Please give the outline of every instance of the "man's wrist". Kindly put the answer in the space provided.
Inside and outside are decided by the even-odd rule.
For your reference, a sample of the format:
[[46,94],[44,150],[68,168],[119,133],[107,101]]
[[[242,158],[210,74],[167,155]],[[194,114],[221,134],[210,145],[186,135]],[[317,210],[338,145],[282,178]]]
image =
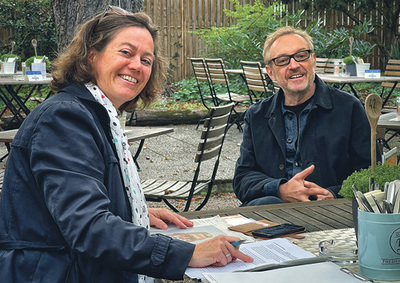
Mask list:
[[264,185],[263,192],[265,196],[274,196],[280,198],[279,191],[279,186],[282,184],[286,183],[288,180],[284,178],[280,178],[282,179],[275,179],[271,181]]

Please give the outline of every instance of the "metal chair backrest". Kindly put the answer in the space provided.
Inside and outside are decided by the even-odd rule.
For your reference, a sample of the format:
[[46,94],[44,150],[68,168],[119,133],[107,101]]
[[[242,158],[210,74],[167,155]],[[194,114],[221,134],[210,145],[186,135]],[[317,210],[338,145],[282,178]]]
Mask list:
[[[192,66],[193,70],[196,80],[199,92],[203,104],[208,110],[210,107],[206,102],[207,98],[211,99],[214,106],[218,106],[218,101],[216,97],[214,95],[214,91],[211,84],[208,73],[205,61],[203,58],[192,58],[190,59]],[[204,83],[208,86],[210,93],[209,95],[202,94],[201,85],[200,83]]]
[[[143,190],[147,200],[154,201],[163,201],[175,212],[179,211],[178,206],[175,207],[170,200],[173,199],[179,199],[186,200],[186,204],[183,211],[188,211],[194,195],[202,191],[206,191],[205,197],[195,210],[200,210],[207,202],[212,192],[218,168],[223,145],[228,128],[231,114],[234,104],[234,102],[226,105],[210,107],[207,115],[204,120],[203,126],[195,155],[195,161],[197,164],[192,181],[171,181],[155,179],[142,182]],[[204,170],[205,173],[200,175],[202,163],[205,169],[212,169],[210,170]]]
[[254,91],[261,92],[263,97],[265,97],[272,92],[268,88],[268,84],[267,80],[272,81],[268,78],[268,80],[266,76],[263,72],[260,62],[252,61],[244,61],[240,61],[242,67],[245,80],[247,86],[249,91],[253,97],[258,98]]
[[203,201],[196,210],[200,210],[207,202],[211,194],[218,168],[223,145],[228,128],[231,114],[235,103],[231,103],[226,105],[210,108],[209,112],[204,122],[199,143],[195,157],[195,161],[197,166],[192,183],[192,188],[186,204],[185,211],[189,209],[191,200],[193,196],[196,185],[197,186],[202,162],[210,159],[215,158],[213,171],[210,178],[206,183],[208,186],[207,193]]
[[229,86],[229,79],[227,74],[225,70],[225,65],[223,59],[219,58],[212,59],[206,58],[205,60],[211,84],[213,85],[214,95],[217,96],[216,92],[215,91],[215,84],[219,84],[225,87],[228,95],[229,95],[230,101],[233,102],[232,98],[231,97],[231,92]]

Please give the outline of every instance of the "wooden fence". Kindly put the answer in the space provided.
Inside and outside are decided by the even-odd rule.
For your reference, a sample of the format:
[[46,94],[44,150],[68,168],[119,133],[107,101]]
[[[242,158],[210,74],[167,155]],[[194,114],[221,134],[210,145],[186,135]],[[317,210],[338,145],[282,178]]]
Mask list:
[[[233,9],[233,4],[228,0],[144,0],[145,12],[150,15],[161,31],[161,38],[162,52],[171,60],[171,76],[170,81],[178,81],[183,78],[187,78],[193,76],[190,63],[190,57],[198,57],[203,55],[206,48],[204,42],[191,32],[202,28],[229,26],[236,23],[235,19],[230,18],[225,15],[223,11],[225,8]],[[327,29],[331,31],[338,27],[352,28],[355,23],[341,13],[332,10],[320,12],[312,7],[305,12],[309,19],[321,18]],[[384,57],[379,49],[375,48],[371,56],[365,60],[371,64],[371,68],[376,68],[383,69],[384,65],[380,58]],[[302,5],[305,0],[292,0],[288,7],[289,11],[293,13],[302,9]],[[9,30],[5,31],[0,29],[0,38],[5,39],[13,32]],[[385,38],[382,28],[378,27],[379,41],[384,42]],[[375,11],[371,11],[369,17],[365,17],[364,20],[375,18],[378,13]],[[242,0],[241,4],[254,4],[254,0]],[[381,7],[385,1],[376,1],[377,8]],[[398,19],[397,24],[397,31],[400,32],[400,24]],[[354,6],[348,6],[349,11],[354,11]],[[304,21],[301,26],[307,26],[308,22]],[[388,0],[394,3],[399,0]],[[363,39],[369,40],[367,36]]]
[[[192,72],[189,58],[200,56],[205,48],[205,43],[194,34],[189,32],[199,29],[215,26],[221,27],[224,26],[229,26],[235,23],[235,20],[225,16],[223,10],[227,8],[233,9],[232,3],[228,0],[200,0],[196,1],[178,0],[153,0],[144,2],[145,12],[151,16],[153,20],[160,28],[162,49],[164,54],[171,60],[172,74],[171,81],[179,81],[180,79],[190,77]],[[243,2],[254,4],[253,0]]]
[[[160,28],[162,36],[161,40],[164,54],[171,59],[172,73],[171,81],[178,81],[183,78],[187,78],[193,76],[189,58],[201,56],[206,47],[203,41],[199,39],[196,35],[190,32],[198,29],[207,28],[214,26],[220,27],[235,24],[235,20],[225,16],[223,9],[228,8],[232,9],[232,3],[228,0],[197,0],[193,1],[181,0],[145,0],[145,12],[149,14]],[[333,30],[339,26],[347,28],[354,28],[354,22],[341,13],[332,10],[320,12],[312,7],[305,12],[309,19],[321,18],[324,24],[329,31]],[[372,54],[365,61],[371,63],[371,68],[375,68],[384,69],[384,64],[380,58],[384,57],[379,49],[375,48]],[[294,12],[302,9],[302,0],[293,0],[288,6],[289,11]],[[384,43],[385,37],[382,29],[378,27],[379,40]],[[371,11],[369,17],[364,17],[363,20],[373,19],[375,11]],[[254,4],[254,0],[242,0],[242,4]],[[384,1],[377,1],[377,8],[381,7]],[[349,11],[355,11],[354,6],[349,5]],[[308,22],[304,21],[301,26],[307,26]],[[400,32],[399,20],[397,30]],[[370,40],[367,36],[363,40]]]

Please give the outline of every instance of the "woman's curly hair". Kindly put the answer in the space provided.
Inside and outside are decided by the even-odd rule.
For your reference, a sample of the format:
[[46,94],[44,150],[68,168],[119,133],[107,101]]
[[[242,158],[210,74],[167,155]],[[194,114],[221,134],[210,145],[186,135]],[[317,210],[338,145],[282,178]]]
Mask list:
[[132,112],[136,107],[138,102],[141,98],[144,108],[156,100],[158,95],[163,92],[167,74],[168,62],[160,53],[158,42],[159,37],[157,29],[148,15],[142,12],[122,15],[114,13],[112,10],[104,13],[100,14],[83,24],[69,45],[65,52],[61,53],[52,65],[53,69],[51,87],[54,93],[56,93],[68,84],[75,83],[81,85],[88,83],[96,83],[93,70],[89,60],[89,55],[91,50],[95,50],[100,53],[108,44],[119,30],[128,27],[138,27],[147,29],[150,33],[153,39],[154,45],[154,53],[155,59],[152,66],[152,70],[149,81],[139,95],[132,100],[125,103],[118,110]]

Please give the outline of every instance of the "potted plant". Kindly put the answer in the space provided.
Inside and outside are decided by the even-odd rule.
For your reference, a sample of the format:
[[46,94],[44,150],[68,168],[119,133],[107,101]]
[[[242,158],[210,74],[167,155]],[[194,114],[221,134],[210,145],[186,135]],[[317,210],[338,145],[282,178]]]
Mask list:
[[357,236],[357,213],[358,205],[355,199],[352,186],[355,185],[360,192],[365,193],[369,191],[369,181],[371,177],[374,178],[374,184],[379,184],[379,189],[383,191],[386,182],[390,182],[396,180],[400,180],[400,165],[383,165],[378,163],[375,168],[375,172],[372,172],[371,167],[354,172],[343,181],[341,189],[338,194],[342,196],[346,199],[352,200],[353,216],[353,220]]
[[[45,56],[33,56],[29,58],[25,61],[26,68],[30,68],[35,59],[41,59]],[[47,57],[45,61],[46,63],[46,68],[49,68],[51,64],[50,60]]]
[[374,183],[379,185],[379,189],[383,190],[385,182],[390,182],[396,180],[400,180],[400,165],[389,166],[391,165],[383,165],[379,163],[376,165],[374,173],[370,167],[366,169],[362,169],[353,173],[344,180],[339,194],[345,198],[351,200],[355,200],[352,187],[353,183],[357,188],[357,189],[363,193],[368,192],[369,188],[369,181],[370,177],[374,178]]
[[349,38],[350,46],[350,56],[344,57],[343,61],[346,65],[346,72],[349,72],[351,76],[355,76],[364,77],[365,71],[370,68],[370,63],[365,63],[363,59],[370,55],[373,48],[377,45],[364,41],[355,40],[351,37]]
[[[46,76],[47,70],[51,64],[50,60],[47,57],[43,56],[32,56],[25,61],[25,66],[26,70],[39,71],[40,71],[43,79],[45,79],[47,75]],[[35,63],[35,60],[38,59],[38,61],[42,61],[41,63]],[[43,59],[43,58],[46,59],[43,61]]]
[[354,61],[353,56],[348,56],[344,58],[343,59],[343,63],[345,64],[346,72],[347,73],[351,76],[355,76],[357,75],[356,70],[356,66]]
[[[13,54],[3,54],[2,56],[1,54],[0,61],[2,62],[4,70],[4,73],[12,73],[10,74],[16,73],[16,72],[18,68],[18,63],[21,62],[21,58],[17,55]],[[10,58],[17,58],[15,61],[11,62],[6,61]]]

